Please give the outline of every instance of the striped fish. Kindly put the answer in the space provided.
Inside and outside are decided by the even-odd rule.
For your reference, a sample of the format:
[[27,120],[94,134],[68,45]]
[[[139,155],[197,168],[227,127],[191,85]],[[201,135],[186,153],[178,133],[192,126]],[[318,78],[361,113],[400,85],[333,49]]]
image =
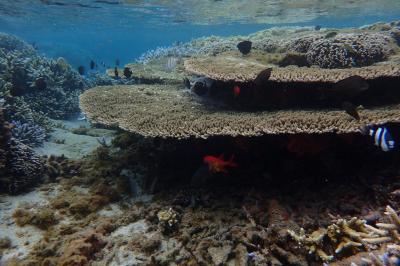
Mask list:
[[383,152],[387,152],[395,149],[396,143],[392,135],[389,130],[389,128],[385,126],[381,126],[374,128],[375,127],[366,126],[362,131],[372,137],[374,141],[374,145],[381,148]]
[[180,60],[176,57],[169,57],[168,56],[167,61],[164,67],[164,70],[168,72],[172,72],[176,67],[179,61]]

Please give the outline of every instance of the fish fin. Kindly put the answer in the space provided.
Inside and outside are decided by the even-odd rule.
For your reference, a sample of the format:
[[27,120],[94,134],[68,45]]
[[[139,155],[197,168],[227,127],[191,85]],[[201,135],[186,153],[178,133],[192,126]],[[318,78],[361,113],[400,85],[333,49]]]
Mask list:
[[189,79],[185,77],[183,80],[183,83],[186,89],[190,89],[190,83]]
[[360,117],[357,108],[353,103],[346,101],[345,100],[342,104],[342,108],[346,111],[345,112],[358,121],[360,120]]
[[371,127],[367,125],[364,125],[360,127],[360,133],[363,135],[369,135],[369,130],[370,132]]
[[254,80],[254,84],[257,86],[263,86],[268,81],[270,77],[272,72],[272,68],[268,68],[263,70],[262,70],[257,76]]

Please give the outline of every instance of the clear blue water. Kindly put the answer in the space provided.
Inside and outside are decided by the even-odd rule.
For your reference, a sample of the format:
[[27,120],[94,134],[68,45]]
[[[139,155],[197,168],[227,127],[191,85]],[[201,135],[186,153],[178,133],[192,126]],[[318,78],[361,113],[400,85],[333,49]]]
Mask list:
[[[237,8],[243,1],[238,0],[208,1],[128,1],[110,0],[106,1],[86,0],[0,0],[0,31],[17,35],[31,43],[35,43],[41,52],[50,57],[64,57],[74,66],[87,63],[92,58],[112,66],[118,57],[122,64],[131,62],[145,51],[161,46],[168,46],[175,42],[185,42],[197,37],[213,35],[243,35],[274,26],[309,26],[320,25],[324,27],[356,27],[381,21],[392,21],[400,18],[400,1],[389,0],[381,1],[375,7],[374,1],[319,1],[301,0],[296,2],[305,2],[301,5],[290,6],[291,1],[262,1],[250,0],[243,5],[250,8]],[[254,16],[252,12],[261,2],[268,6]],[[204,15],[214,10],[219,14]]]

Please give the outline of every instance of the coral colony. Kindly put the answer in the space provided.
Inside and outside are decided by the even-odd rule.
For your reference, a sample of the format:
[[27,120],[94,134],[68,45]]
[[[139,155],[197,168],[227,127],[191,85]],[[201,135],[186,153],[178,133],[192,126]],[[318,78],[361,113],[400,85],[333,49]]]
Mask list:
[[399,21],[380,23],[360,28],[331,29],[320,26],[273,28],[244,36],[223,37],[211,36],[148,51],[132,63],[121,65],[118,58],[110,68],[95,58],[88,60],[88,66],[71,67],[65,59],[47,59],[22,40],[7,34],[0,34],[0,193],[0,265],[266,265],[399,265],[400,195],[399,174],[400,110]]

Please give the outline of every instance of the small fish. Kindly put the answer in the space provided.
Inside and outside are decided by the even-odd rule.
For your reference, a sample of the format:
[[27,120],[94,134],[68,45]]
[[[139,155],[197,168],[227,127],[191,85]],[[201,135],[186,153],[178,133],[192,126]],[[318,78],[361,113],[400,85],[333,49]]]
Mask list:
[[92,70],[96,67],[96,63],[92,60],[90,62],[90,69]]
[[342,103],[342,107],[345,111],[348,114],[358,121],[360,120],[360,117],[356,106],[353,104],[349,102],[346,101]]
[[120,60],[118,59],[116,59],[115,64],[117,66],[121,65],[120,64]]
[[114,70],[114,74],[115,78],[118,78],[119,76],[119,72],[117,67],[115,67]]
[[45,90],[47,87],[47,83],[45,78],[43,77],[39,77],[39,78],[35,80],[35,87],[40,90]]
[[357,96],[368,89],[369,85],[367,81],[363,78],[359,76],[355,75],[356,76],[351,76],[335,83],[332,89],[332,90],[336,95],[336,96],[340,98],[349,99],[353,98]]
[[242,55],[246,55],[250,53],[252,46],[252,42],[247,40],[245,41],[239,42],[237,45],[237,47],[242,54]]
[[259,87],[264,86],[269,79],[271,75],[272,71],[272,68],[268,68],[260,72],[257,76],[254,81],[254,84]]
[[196,94],[200,96],[202,96],[207,95],[210,91],[214,83],[214,80],[205,77],[201,77],[196,80],[191,88],[192,91]]
[[165,70],[168,72],[172,72],[176,67],[178,63],[179,59],[175,57],[168,57],[167,61],[165,65]]
[[105,69],[106,67],[106,65],[104,61],[101,61],[100,63]]
[[395,149],[396,143],[393,137],[390,132],[388,127],[384,126],[375,127],[369,126],[365,126],[361,128],[361,132],[365,135],[368,135],[372,137],[374,141],[374,145],[381,148],[383,150],[382,151],[386,152],[391,151]]
[[85,74],[85,70],[84,66],[79,66],[78,68],[78,72],[80,75],[84,75]]
[[132,72],[129,67],[125,67],[123,71],[124,76],[129,79],[130,77],[131,79],[132,73]]
[[209,171],[212,173],[228,173],[227,167],[228,168],[237,168],[238,166],[233,160],[233,156],[231,156],[231,157],[228,161],[224,160],[223,155],[221,155],[217,157],[210,155],[208,155],[203,158],[203,162],[207,165],[208,165]]
[[187,89],[190,89],[191,85],[189,79],[185,77],[183,80],[184,87]]
[[86,120],[86,115],[82,112],[78,115],[77,119],[78,121],[82,121]]
[[314,28],[315,31],[317,31],[321,30],[321,26],[320,25],[316,25]]
[[234,97],[239,97],[241,92],[241,89],[238,85],[234,85],[233,90]]

